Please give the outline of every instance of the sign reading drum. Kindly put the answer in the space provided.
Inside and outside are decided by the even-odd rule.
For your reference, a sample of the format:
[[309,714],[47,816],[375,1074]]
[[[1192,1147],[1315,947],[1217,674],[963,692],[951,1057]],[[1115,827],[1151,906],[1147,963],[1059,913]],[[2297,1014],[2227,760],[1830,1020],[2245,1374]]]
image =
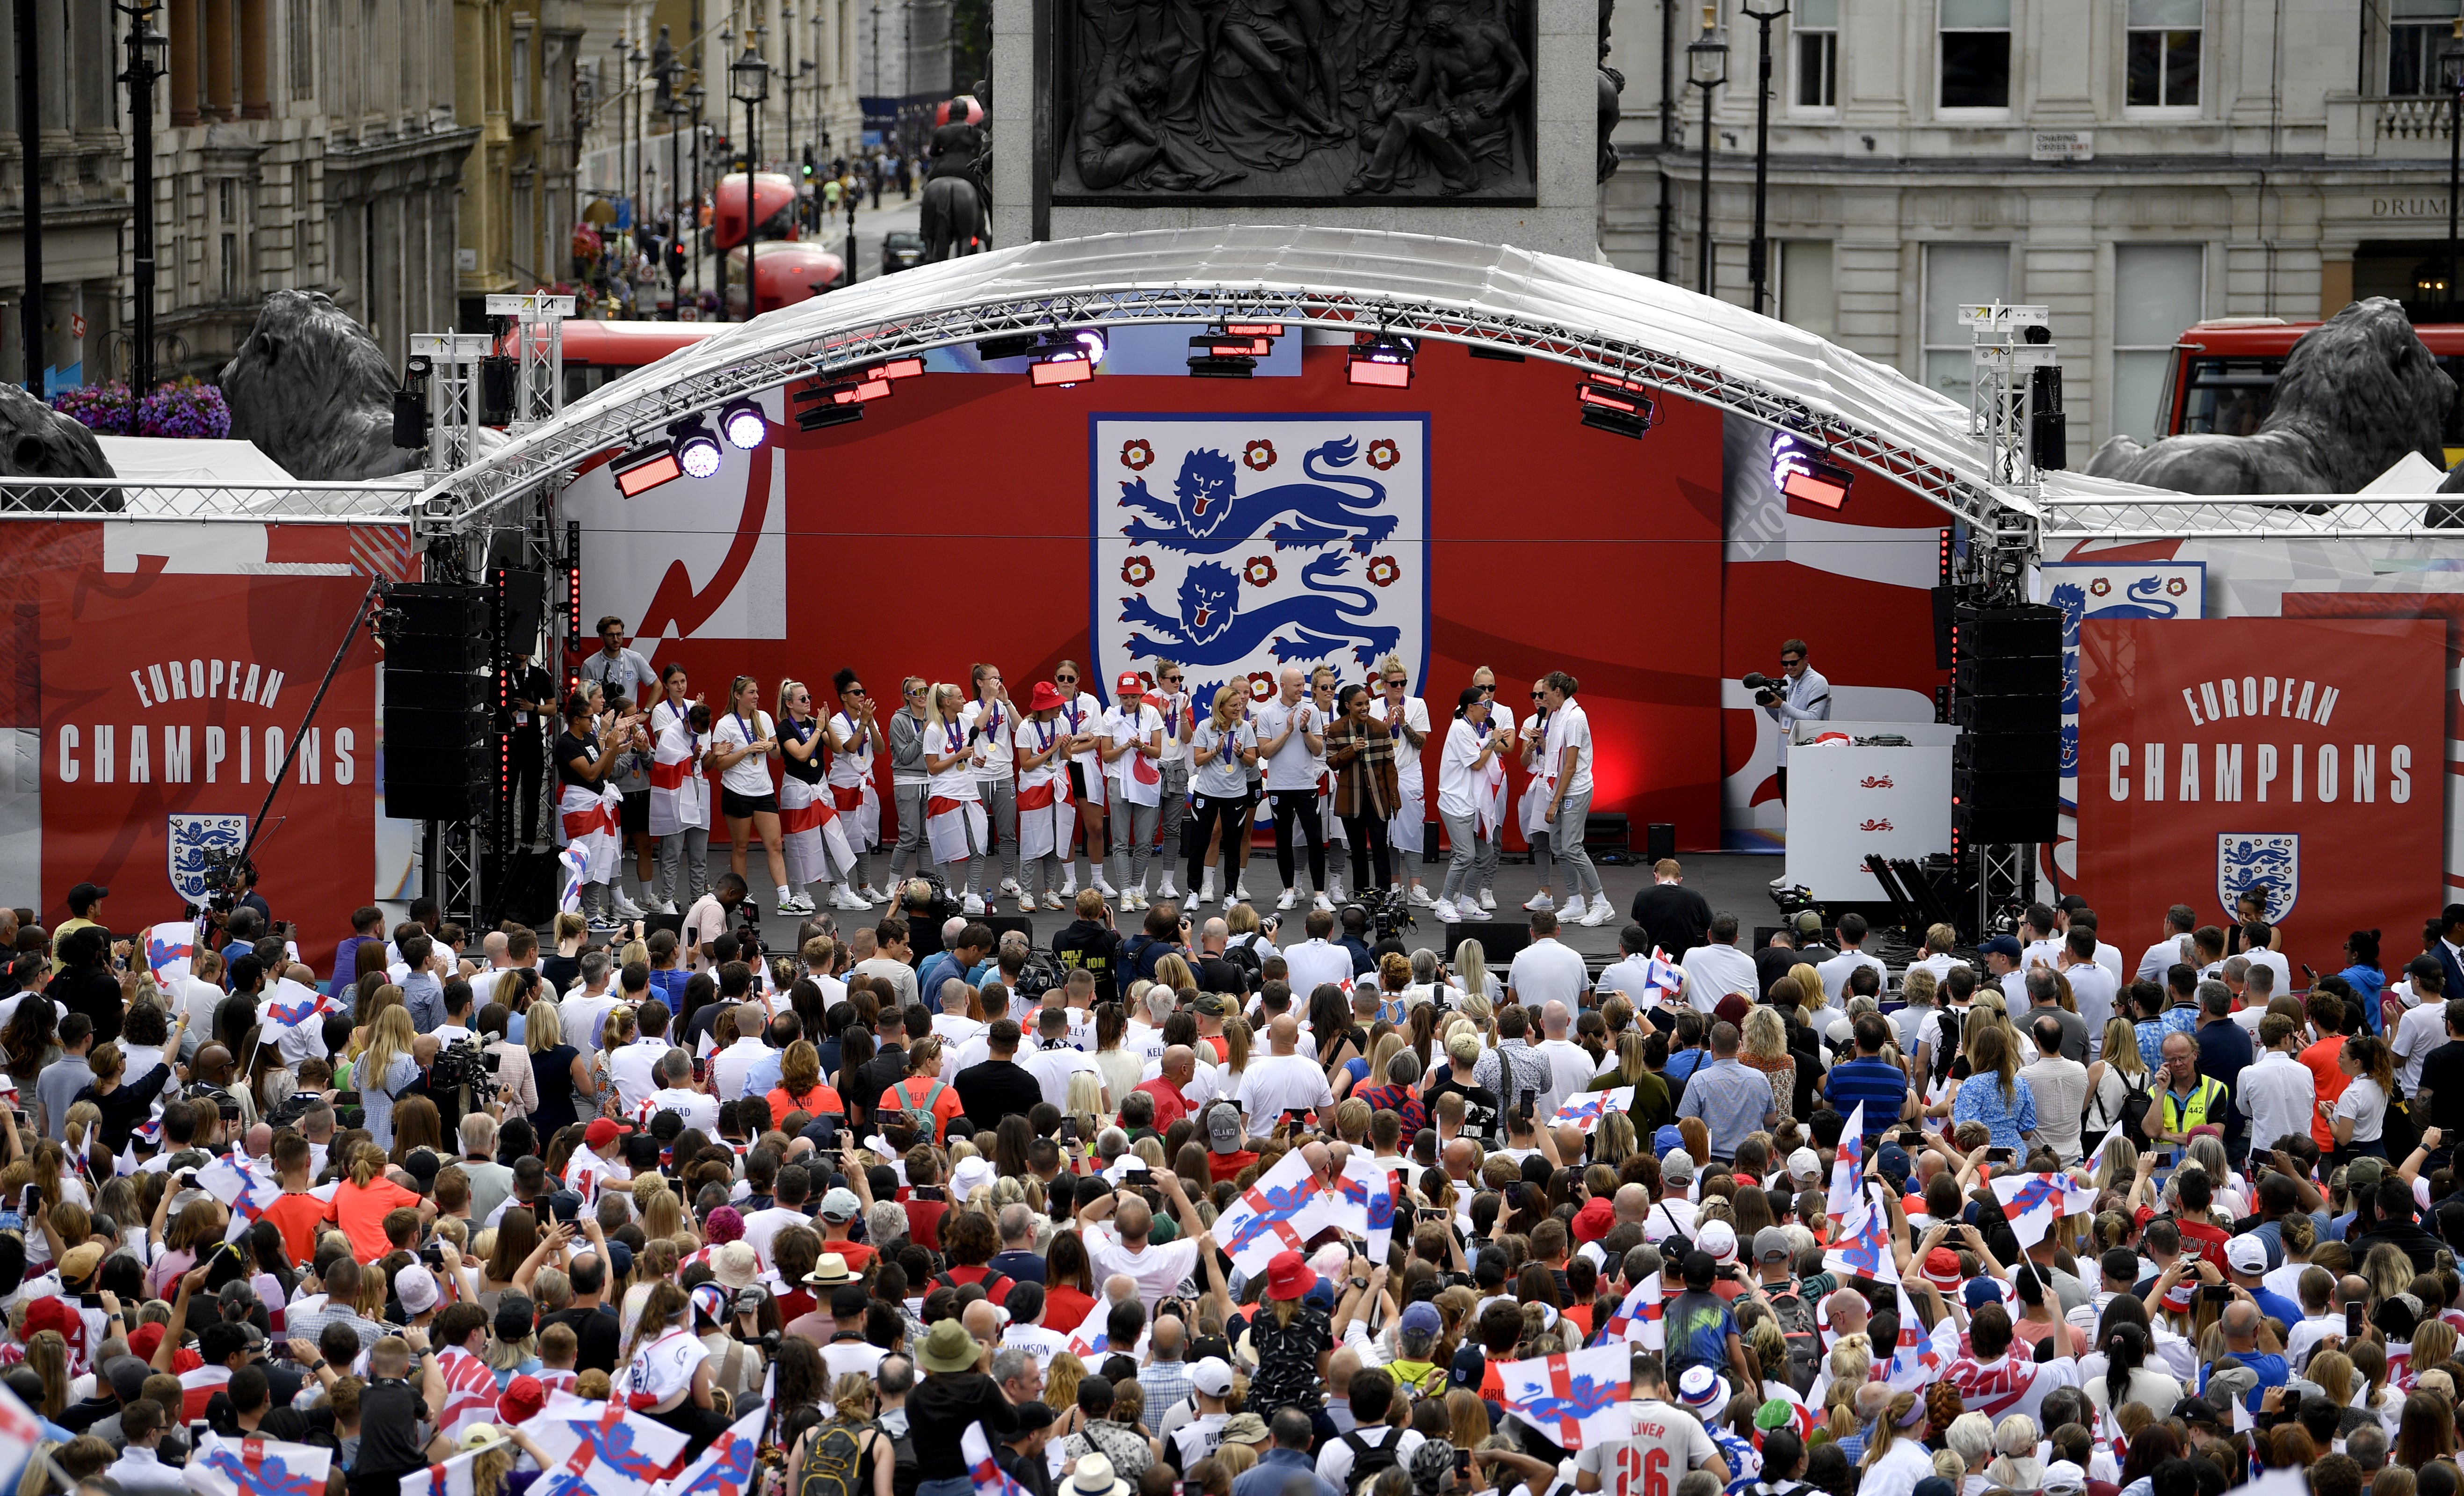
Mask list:
[[2231,922],[2240,894],[2263,889],[2266,919],[2282,927],[2287,958],[2326,970],[2341,968],[2343,940],[2354,929],[2380,928],[2439,878],[2444,848],[2445,728],[2442,693],[2420,687],[2445,672],[2445,620],[2228,619],[2169,621],[2087,618],[2079,630],[2079,890],[2106,920],[2152,925],[2171,903],[2191,903],[2203,924]]
[[1157,659],[1179,663],[1199,704],[1227,683],[1267,695],[1282,666],[1331,665],[1343,681],[1362,680],[1387,652],[1399,653],[1417,688],[1425,672],[1429,606],[1426,548],[1429,486],[1426,416],[1412,414],[1098,414],[1090,418],[1092,650],[1099,692],[1126,669],[1151,672]]

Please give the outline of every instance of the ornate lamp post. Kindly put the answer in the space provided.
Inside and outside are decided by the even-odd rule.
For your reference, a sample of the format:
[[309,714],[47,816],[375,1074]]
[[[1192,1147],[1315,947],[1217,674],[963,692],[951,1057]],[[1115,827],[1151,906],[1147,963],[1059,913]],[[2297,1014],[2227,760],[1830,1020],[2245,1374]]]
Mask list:
[[1766,227],[1769,111],[1771,65],[1771,32],[1772,22],[1791,13],[1789,4],[1784,0],[1773,9],[1760,11],[1747,5],[1741,12],[1758,24],[1758,83],[1756,97],[1756,131],[1752,237],[1749,249],[1751,310],[1760,315],[1765,309],[1768,275]]
[[683,91],[692,114],[695,148],[693,154],[693,192],[686,233],[693,269],[693,292],[696,303],[701,287],[700,273],[701,250],[699,212],[704,154],[703,113],[706,92],[698,81]]
[[759,107],[768,99],[770,68],[751,44],[731,66],[731,98],[747,107],[746,168],[744,179],[747,264],[745,274],[748,320],[758,315],[758,281],[755,275],[758,230],[755,183],[759,158],[758,140]]
[[1724,30],[1718,25],[1718,4],[1706,3],[1703,8],[1704,21],[1701,35],[1687,46],[1689,85],[1702,91],[1703,108],[1698,241],[1698,292],[1710,296],[1714,282],[1711,237],[1711,160],[1714,132],[1712,113],[1714,91],[1727,81],[1726,75],[1727,45]]
[[127,84],[132,123],[133,243],[135,347],[132,373],[132,386],[141,396],[152,390],[156,382],[154,333],[156,269],[153,201],[151,111],[154,82],[165,75],[169,42],[167,36],[154,31],[149,20],[158,4],[129,5],[115,3],[114,10],[132,18],[126,43],[127,64],[118,80]]
[[2458,18],[2449,40],[2440,52],[2442,77],[2451,97],[2450,131],[2451,150],[2445,299],[2447,321],[2455,320],[2458,258],[2458,187],[2464,187],[2464,125],[2459,125],[2459,118],[2464,118],[2464,18]]

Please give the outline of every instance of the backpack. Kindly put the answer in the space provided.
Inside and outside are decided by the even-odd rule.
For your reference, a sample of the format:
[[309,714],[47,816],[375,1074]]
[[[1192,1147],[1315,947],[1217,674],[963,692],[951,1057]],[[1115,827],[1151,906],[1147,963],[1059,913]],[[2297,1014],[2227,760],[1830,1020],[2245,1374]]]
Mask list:
[[1786,1381],[1801,1395],[1810,1390],[1821,1367],[1822,1346],[1813,1305],[1803,1296],[1802,1284],[1793,1279],[1783,1288],[1768,1295],[1770,1305],[1787,1341]]
[[903,1080],[894,1088],[902,1104],[900,1110],[910,1125],[919,1135],[940,1139],[940,1125],[934,1110],[939,1097],[948,1088],[947,1083],[935,1079],[931,1088],[919,1100],[907,1088]]
[[1228,944],[1219,958],[1235,968],[1241,976],[1244,996],[1255,993],[1263,986],[1263,962],[1252,943],[1244,942],[1238,944]]
[[[987,1268],[986,1273],[979,1282],[989,1301],[996,1306],[1001,1305],[1014,1286],[1014,1281],[1000,1273]],[[960,1286],[948,1271],[935,1273],[933,1281],[939,1286],[951,1288],[955,1292]]]
[[796,1471],[794,1496],[863,1496],[864,1489],[859,1486],[858,1474],[862,1463],[864,1425],[852,1425],[834,1419],[815,1426],[811,1432],[804,1459]]
[[1067,983],[1067,969],[1057,955],[1045,948],[1031,947],[1014,990],[1014,996],[1030,1007],[1038,1004],[1045,994]]
[[890,1440],[892,1451],[892,1496],[914,1496],[920,1483],[918,1463],[911,1433],[905,1432],[892,1436],[875,1422],[874,1428]]
[[1946,1006],[1937,1011],[1938,1036],[1930,1060],[1930,1081],[1940,1081],[1948,1077],[1954,1060],[1959,1056],[1961,1021],[1957,1009]]
[[1353,1453],[1353,1468],[1347,1484],[1353,1490],[1399,1464],[1395,1446],[1399,1441],[1399,1434],[1392,1429],[1384,1441],[1374,1444],[1364,1442],[1358,1430],[1341,1436],[1341,1441]]

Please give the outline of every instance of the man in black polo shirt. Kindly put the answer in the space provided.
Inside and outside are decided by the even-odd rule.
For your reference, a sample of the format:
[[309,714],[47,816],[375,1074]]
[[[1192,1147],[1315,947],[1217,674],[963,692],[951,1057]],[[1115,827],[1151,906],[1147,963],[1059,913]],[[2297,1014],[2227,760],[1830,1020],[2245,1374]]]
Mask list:
[[[401,1337],[387,1336],[379,1340],[369,1353],[369,1379],[360,1395],[361,1448],[349,1479],[350,1496],[398,1496],[402,1477],[429,1464],[426,1455],[428,1404],[419,1385],[409,1379],[415,1368],[407,1343]],[[415,1369],[425,1371],[425,1355]]]
[[1630,910],[1633,922],[1645,930],[1652,944],[1658,946],[1671,962],[1681,961],[1685,952],[1707,941],[1712,913],[1703,894],[1683,885],[1681,865],[1674,859],[1662,859],[1654,866],[1655,883],[1638,891]]
[[1025,1114],[1044,1100],[1041,1087],[1032,1073],[1014,1062],[1022,1032],[1016,1021],[1005,1018],[993,1022],[986,1035],[989,1059],[958,1072],[953,1081],[969,1122],[979,1132],[991,1132],[1007,1114]]

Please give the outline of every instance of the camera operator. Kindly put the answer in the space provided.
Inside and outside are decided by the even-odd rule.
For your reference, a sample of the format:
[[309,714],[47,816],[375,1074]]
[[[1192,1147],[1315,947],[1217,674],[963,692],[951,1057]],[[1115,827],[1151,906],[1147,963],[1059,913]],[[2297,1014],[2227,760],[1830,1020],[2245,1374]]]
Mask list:
[[1776,774],[1779,798],[1786,804],[1790,735],[1793,723],[1800,720],[1828,720],[1833,710],[1828,681],[1808,665],[1809,648],[1802,639],[1791,638],[1781,646],[1782,678],[1774,681],[1757,674],[1748,676],[1743,683],[1756,691],[1755,701],[1779,726]]
[[748,886],[742,876],[729,870],[718,875],[708,893],[693,904],[684,918],[680,939],[697,966],[705,968],[713,963],[706,947],[720,935],[734,934],[755,918],[747,913]]

